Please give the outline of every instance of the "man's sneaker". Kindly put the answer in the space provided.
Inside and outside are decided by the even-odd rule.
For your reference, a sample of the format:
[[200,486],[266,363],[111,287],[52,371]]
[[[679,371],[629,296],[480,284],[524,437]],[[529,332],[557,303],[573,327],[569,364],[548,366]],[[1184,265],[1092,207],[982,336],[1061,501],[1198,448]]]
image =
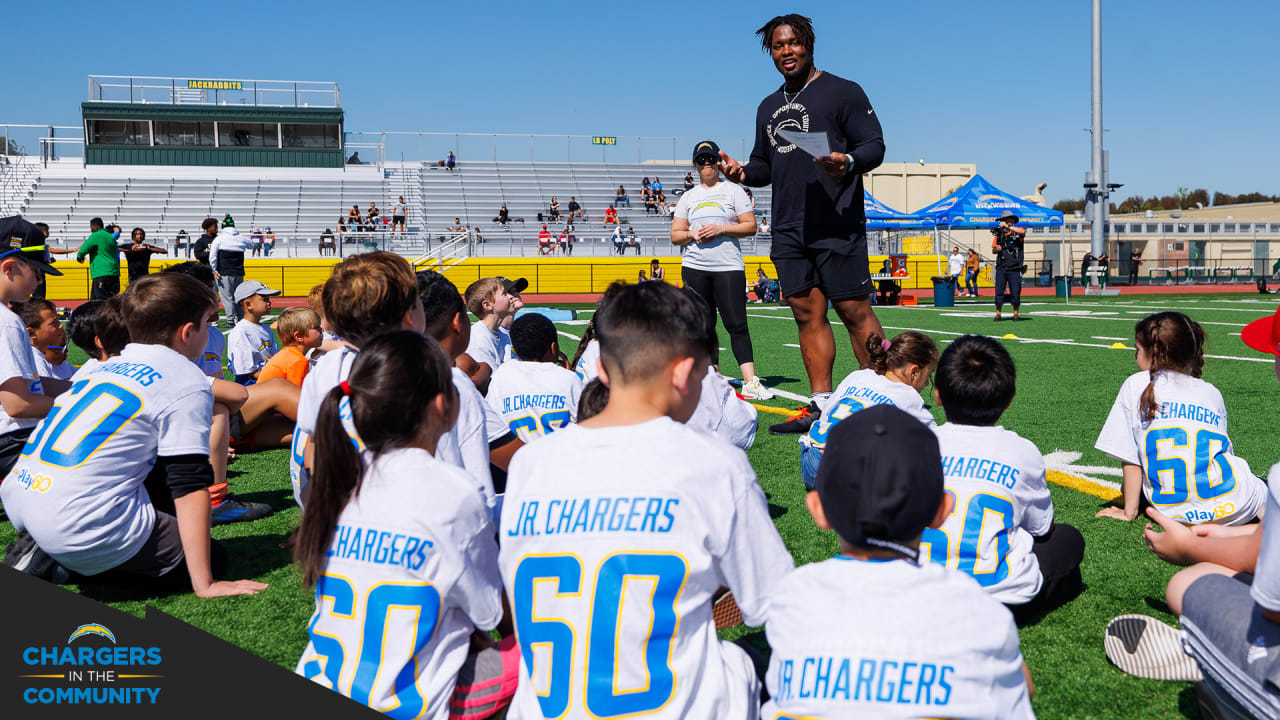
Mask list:
[[776,435],[800,434],[807,433],[812,424],[820,417],[821,411],[815,403],[810,402],[810,404],[800,409],[786,421],[773,425],[769,429],[770,433]]
[[42,550],[31,536],[24,530],[20,530],[16,538],[6,549],[2,564],[30,575],[58,584],[65,584],[71,581],[71,572]]
[[211,524],[216,525],[255,520],[270,515],[273,511],[270,505],[241,500],[233,494],[228,494],[222,502],[212,508],[211,515]]
[[1179,631],[1154,618],[1140,615],[1129,614],[1116,617],[1108,625],[1104,638],[1104,647],[1108,659],[1121,670],[1136,677],[1160,680],[1201,681],[1203,676],[1195,660],[1184,652]]
[[742,383],[741,394],[744,398],[751,399],[768,400],[774,398],[774,393],[765,387],[758,376],[753,376],[750,381]]

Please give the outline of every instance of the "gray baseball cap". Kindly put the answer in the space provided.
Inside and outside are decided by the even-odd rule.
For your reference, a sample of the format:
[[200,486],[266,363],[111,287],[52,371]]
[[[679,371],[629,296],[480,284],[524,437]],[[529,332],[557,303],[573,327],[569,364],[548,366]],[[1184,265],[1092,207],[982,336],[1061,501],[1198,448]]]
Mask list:
[[259,281],[253,280],[249,280],[244,282],[238,286],[234,294],[234,302],[239,303],[255,295],[272,296],[276,296],[282,294],[277,290],[271,289]]

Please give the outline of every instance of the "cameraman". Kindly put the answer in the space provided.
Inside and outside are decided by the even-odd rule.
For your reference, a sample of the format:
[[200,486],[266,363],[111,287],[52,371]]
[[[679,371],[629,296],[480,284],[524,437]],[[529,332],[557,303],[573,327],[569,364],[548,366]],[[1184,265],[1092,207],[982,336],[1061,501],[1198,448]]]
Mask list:
[[1025,271],[1024,250],[1025,228],[1015,227],[1021,218],[1008,211],[998,219],[998,225],[991,229],[993,236],[992,252],[997,254],[995,265],[995,297],[996,313],[994,320],[998,322],[1002,319],[1002,309],[1006,284],[1011,297],[1011,303],[1014,309],[1013,320],[1020,321],[1019,313],[1022,284],[1022,275]]

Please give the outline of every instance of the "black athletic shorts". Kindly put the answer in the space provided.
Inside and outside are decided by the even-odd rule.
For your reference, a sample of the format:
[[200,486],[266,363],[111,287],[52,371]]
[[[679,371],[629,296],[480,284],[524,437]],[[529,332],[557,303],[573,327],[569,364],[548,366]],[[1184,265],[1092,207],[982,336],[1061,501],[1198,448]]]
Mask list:
[[866,235],[839,235],[839,231],[815,229],[774,229],[772,235],[771,259],[776,269],[783,297],[795,296],[817,286],[829,300],[844,300],[868,296],[875,291],[870,276]]

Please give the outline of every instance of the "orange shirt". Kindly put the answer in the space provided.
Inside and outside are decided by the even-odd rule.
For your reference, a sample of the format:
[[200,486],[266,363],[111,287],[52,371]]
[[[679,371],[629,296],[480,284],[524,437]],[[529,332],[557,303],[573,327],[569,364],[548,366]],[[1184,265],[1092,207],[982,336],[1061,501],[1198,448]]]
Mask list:
[[270,358],[264,366],[259,375],[258,381],[262,382],[273,378],[282,377],[300,387],[310,368],[310,364],[300,348],[294,344],[285,347]]

